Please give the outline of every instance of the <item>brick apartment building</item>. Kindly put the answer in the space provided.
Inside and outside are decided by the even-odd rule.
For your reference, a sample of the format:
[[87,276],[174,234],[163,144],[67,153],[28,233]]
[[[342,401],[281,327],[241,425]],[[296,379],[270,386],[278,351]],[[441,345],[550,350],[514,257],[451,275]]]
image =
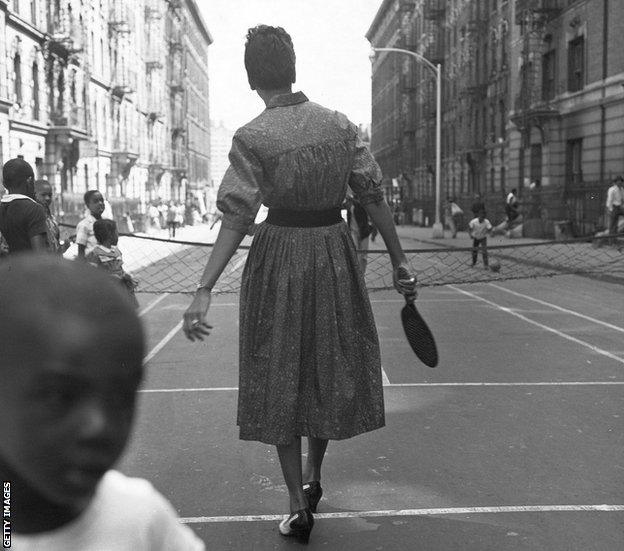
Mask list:
[[[443,66],[442,139],[442,196],[453,195],[467,208],[475,192],[484,194],[491,218],[502,219],[505,193],[517,187],[522,201],[526,235],[553,235],[553,220],[571,220],[575,233],[587,234],[604,224],[604,197],[610,175],[624,172],[624,158],[621,151],[624,135],[624,39],[617,29],[624,17],[624,3],[604,0],[449,0],[384,0],[366,36],[373,46],[402,48],[413,51]],[[431,222],[434,215],[435,147],[435,80],[429,70],[406,54],[379,53],[373,64],[372,149],[383,168],[388,197],[400,203],[409,219],[415,208],[422,209]],[[539,180],[537,189],[528,185]]]
[[[201,195],[208,182],[208,78],[207,49],[212,40],[193,0],[49,0],[0,0],[0,124],[0,161],[20,155],[36,168],[37,176],[47,178],[56,190],[57,210],[67,222],[74,223],[83,213],[82,195],[88,189],[98,189],[104,193],[119,220],[126,211],[139,217],[149,201],[159,198],[184,200],[188,193]],[[190,96],[201,93],[201,108]],[[177,31],[168,24],[170,20],[178,21]],[[199,141],[205,144],[197,154]]]

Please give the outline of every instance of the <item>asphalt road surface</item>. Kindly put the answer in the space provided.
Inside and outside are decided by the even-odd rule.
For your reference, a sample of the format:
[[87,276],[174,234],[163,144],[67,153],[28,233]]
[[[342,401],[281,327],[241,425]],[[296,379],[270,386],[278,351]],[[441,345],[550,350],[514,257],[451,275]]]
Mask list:
[[[422,288],[418,305],[437,339],[441,364],[432,370],[417,361],[403,336],[399,314],[403,299],[392,291],[370,293],[382,347],[387,423],[386,428],[346,441],[330,443],[323,473],[324,494],[308,548],[336,550],[624,550],[624,306],[623,285],[577,276],[558,277]],[[126,474],[148,478],[173,504],[183,521],[190,524],[211,550],[251,550],[298,549],[300,544],[278,536],[277,523],[288,510],[288,500],[274,447],[238,440],[236,421],[237,380],[238,294],[216,296],[208,318],[215,327],[212,335],[202,343],[187,342],[180,330],[181,316],[191,297],[180,294],[140,294],[139,299],[148,337],[147,372],[133,437],[120,467]]]

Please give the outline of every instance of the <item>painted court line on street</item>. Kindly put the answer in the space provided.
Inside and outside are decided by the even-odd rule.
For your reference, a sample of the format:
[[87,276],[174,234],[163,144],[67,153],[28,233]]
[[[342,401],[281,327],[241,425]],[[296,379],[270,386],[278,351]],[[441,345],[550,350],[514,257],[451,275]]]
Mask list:
[[589,321],[620,332],[624,333],[624,327],[617,326],[592,317],[588,316],[576,311],[564,308],[554,304],[508,289],[492,283],[489,283],[489,285],[500,290],[508,293],[540,304],[557,310]]
[[169,293],[163,293],[163,294],[159,296],[138,313],[139,317],[144,315],[150,311],[158,304],[168,296],[169,296]]
[[[415,516],[436,516],[482,514],[519,513],[577,512],[624,512],[624,505],[616,505],[598,504],[596,505],[537,505],[515,506],[469,507],[434,508],[389,510],[351,511],[328,513],[318,513],[314,515],[315,519],[334,519]],[[214,523],[271,521],[282,520],[287,515],[239,515],[240,516],[188,517],[179,519],[182,523],[189,524]]]
[[[442,298],[438,299],[417,299],[417,303],[432,302],[454,302],[452,303],[461,302],[473,302],[475,299],[467,299]],[[405,299],[371,299],[370,302],[373,303],[405,303]]]
[[383,386],[388,386],[390,385],[390,381],[385,370],[381,366],[382,378]]
[[[383,385],[388,388],[431,387],[529,387],[552,386],[624,386],[624,381],[562,381],[558,382],[463,382],[455,383],[451,382],[431,383],[393,383]],[[168,393],[201,392],[237,391],[239,387],[200,387],[198,388],[181,388],[159,389],[147,389],[139,390],[139,392],[149,394]]]
[[149,362],[156,354],[162,350],[181,328],[183,324],[183,320],[180,320],[176,325],[156,346],[144,357],[143,362],[145,364]]
[[510,308],[502,306],[494,302],[464,290],[458,288],[452,285],[448,286],[460,293],[470,296],[478,300],[486,303],[500,310],[547,331],[551,332],[569,341],[574,342],[591,350],[596,353],[614,360],[621,364],[624,364],[624,358],[618,356],[606,350],[600,348],[587,342],[567,334],[552,327],[543,324],[526,317]]

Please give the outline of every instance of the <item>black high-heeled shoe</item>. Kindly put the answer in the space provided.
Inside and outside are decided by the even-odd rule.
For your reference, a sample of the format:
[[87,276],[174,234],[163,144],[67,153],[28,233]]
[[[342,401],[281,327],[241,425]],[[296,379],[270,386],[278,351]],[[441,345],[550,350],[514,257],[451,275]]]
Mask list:
[[314,519],[310,509],[306,508],[293,513],[286,519],[280,522],[279,527],[279,531],[281,535],[295,538],[304,543],[308,543],[311,531],[314,524]]
[[303,490],[308,502],[310,510],[314,513],[318,512],[317,511],[317,506],[322,496],[323,492],[319,481],[312,481],[303,485]]

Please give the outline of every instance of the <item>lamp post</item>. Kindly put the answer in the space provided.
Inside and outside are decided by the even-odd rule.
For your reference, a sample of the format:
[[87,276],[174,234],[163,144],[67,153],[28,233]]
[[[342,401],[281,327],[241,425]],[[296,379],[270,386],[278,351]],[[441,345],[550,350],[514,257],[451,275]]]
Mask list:
[[433,227],[433,238],[444,238],[444,232],[440,216],[441,190],[441,86],[442,82],[441,75],[441,63],[434,64],[423,56],[409,50],[397,48],[382,48],[372,47],[371,61],[374,61],[376,52],[395,52],[409,55],[424,64],[433,71],[436,78],[436,166],[435,170],[436,188],[435,215],[435,219]]

